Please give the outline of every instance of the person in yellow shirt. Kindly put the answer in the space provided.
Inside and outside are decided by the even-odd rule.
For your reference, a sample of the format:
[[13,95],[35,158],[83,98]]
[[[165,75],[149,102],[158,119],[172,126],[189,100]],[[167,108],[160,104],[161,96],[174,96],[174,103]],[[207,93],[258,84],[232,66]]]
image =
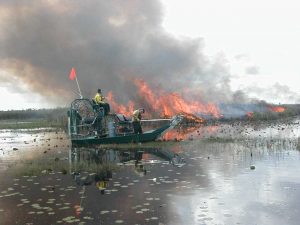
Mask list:
[[97,104],[101,104],[105,103],[104,100],[105,99],[103,95],[102,97],[102,90],[100,89],[99,88],[94,98],[95,103]]
[[138,109],[133,112],[132,118],[132,122],[135,135],[136,134],[140,134],[144,133],[142,131],[141,123],[142,113],[143,113],[146,111],[142,108]]
[[102,94],[102,90],[100,89],[98,89],[98,90],[93,100],[94,100],[95,103],[101,107],[105,108],[104,109],[104,114],[107,115],[110,111],[110,107],[108,103],[104,102],[105,98]]

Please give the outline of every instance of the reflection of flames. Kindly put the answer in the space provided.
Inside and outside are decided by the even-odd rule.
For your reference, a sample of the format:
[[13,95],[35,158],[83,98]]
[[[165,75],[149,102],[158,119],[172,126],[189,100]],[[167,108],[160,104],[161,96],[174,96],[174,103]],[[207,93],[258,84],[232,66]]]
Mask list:
[[78,216],[80,216],[82,209],[80,205],[76,205],[74,206],[75,214]]
[[249,119],[253,118],[254,113],[252,112],[247,112],[246,114],[248,118],[251,118]]
[[163,140],[170,141],[168,140],[173,140],[177,141],[186,140],[188,135],[197,129],[197,127],[187,127],[189,128],[178,130],[170,130],[166,133],[164,134],[163,139]]
[[[138,89],[137,93],[138,93],[139,102],[143,102],[144,108],[145,106],[147,114],[158,114],[162,117],[166,117],[169,118],[177,114],[184,114],[190,117],[194,114],[204,114],[211,115],[215,117],[219,117],[220,113],[218,107],[214,104],[210,103],[206,104],[199,102],[195,101],[191,101],[185,100],[182,96],[177,93],[167,93],[161,90],[153,91],[144,80],[140,79],[135,79],[134,82]],[[135,105],[133,101],[129,101],[128,106],[126,106],[119,104],[114,100],[112,92],[109,92],[107,98],[112,108],[116,112],[121,113],[126,115],[130,115],[134,109]]]
[[279,106],[271,106],[269,105],[268,107],[271,111],[280,113],[285,111],[285,107]]
[[142,156],[142,160],[146,161],[150,159],[150,155],[151,154],[144,152]]
[[180,141],[190,139],[197,138],[197,136],[201,138],[202,137],[206,135],[210,135],[216,133],[218,129],[218,127],[217,125],[213,126],[203,126],[199,125],[201,126],[186,127],[175,130],[172,129],[165,133],[162,139],[166,141]]

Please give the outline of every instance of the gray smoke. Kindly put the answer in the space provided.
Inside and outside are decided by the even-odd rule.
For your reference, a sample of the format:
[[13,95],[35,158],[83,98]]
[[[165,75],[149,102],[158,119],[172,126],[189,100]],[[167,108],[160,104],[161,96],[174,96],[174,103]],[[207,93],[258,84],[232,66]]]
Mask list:
[[300,98],[300,95],[297,93],[291,90],[288,86],[277,83],[276,83],[269,88],[253,87],[255,86],[247,87],[246,90],[248,94],[249,92],[249,95],[253,95],[259,92],[261,97],[262,95],[263,99],[270,100],[272,98],[277,100],[277,103],[285,103],[287,102],[292,103],[299,102]]
[[44,1],[38,0],[1,0],[0,5],[0,16],[1,20],[0,33],[0,65],[2,70],[8,71],[12,77],[6,80],[18,79],[27,84],[31,90],[46,96],[58,104],[65,104],[75,97],[76,83],[67,78],[72,67],[76,68],[78,78],[83,94],[88,97],[92,97],[98,88],[102,88],[105,93],[112,91],[119,102],[125,103],[136,95],[136,88],[131,80],[135,78],[142,78],[154,88],[161,88],[167,91],[176,91],[194,99],[217,102],[225,102],[232,99],[232,94],[229,84],[230,75],[223,56],[211,61],[203,55],[202,50],[203,45],[201,39],[191,40],[178,40],[166,33],[161,25],[163,16],[161,3],[157,0],[142,1],[134,0],[87,0],[83,1],[75,0]]

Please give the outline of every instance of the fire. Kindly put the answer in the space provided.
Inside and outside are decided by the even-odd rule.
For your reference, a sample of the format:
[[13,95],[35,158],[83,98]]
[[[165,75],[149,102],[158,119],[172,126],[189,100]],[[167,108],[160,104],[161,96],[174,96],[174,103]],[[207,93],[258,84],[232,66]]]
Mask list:
[[163,140],[168,141],[179,141],[191,139],[197,139],[207,137],[218,132],[219,126],[217,125],[212,126],[208,126],[198,125],[200,126],[186,127],[182,127],[179,129],[175,130],[173,129],[166,132],[162,138]]
[[128,102],[128,106],[122,105],[123,104],[118,104],[115,100],[112,92],[110,91],[106,97],[110,105],[114,111],[120,113],[120,114],[124,114],[126,116],[131,116],[131,115],[134,110],[134,103],[131,101]]
[[193,123],[203,123],[205,122],[204,119],[198,117],[192,114],[184,113],[185,121],[188,123],[192,122]]
[[281,113],[285,111],[286,110],[285,107],[279,106],[271,106],[269,105],[268,107],[271,111]]
[[178,130],[170,130],[166,133],[164,134],[163,139],[163,140],[168,141],[173,140],[178,141],[187,140],[189,135],[194,132],[194,131],[198,129],[198,127],[186,127],[186,128]]
[[147,105],[151,107],[154,112],[160,112],[161,116],[170,117],[176,114],[182,113],[187,114],[194,114],[201,113],[211,115],[215,117],[220,117],[220,112],[216,105],[212,104],[213,103],[204,104],[200,102],[196,101],[187,101],[181,96],[177,93],[165,93],[161,90],[157,90],[155,94],[145,81],[141,79],[135,79],[135,83],[138,88],[140,97],[147,102]]
[[[165,118],[169,118],[177,114],[185,114],[188,118],[194,117],[193,119],[197,118],[194,114],[202,114],[211,115],[215,117],[220,117],[220,112],[218,108],[215,104],[211,103],[204,104],[198,101],[193,101],[184,99],[180,94],[176,93],[167,93],[162,90],[157,90],[153,91],[145,81],[141,79],[135,79],[134,82],[138,90],[137,91],[138,96],[135,101],[142,102],[146,110],[146,116],[155,115],[155,114]],[[129,117],[135,108],[134,101],[130,101],[129,101],[127,106],[122,104],[118,104],[115,100],[112,92],[109,92],[107,98],[107,99],[110,104],[112,109],[116,112],[121,113]],[[203,120],[198,117],[198,122],[203,122]]]

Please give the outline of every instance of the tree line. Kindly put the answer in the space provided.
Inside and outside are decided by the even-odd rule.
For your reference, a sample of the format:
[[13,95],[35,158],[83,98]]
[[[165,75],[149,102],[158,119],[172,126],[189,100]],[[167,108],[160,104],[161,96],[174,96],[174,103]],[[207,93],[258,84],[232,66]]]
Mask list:
[[34,109],[18,110],[0,111],[0,120],[23,120],[36,119],[55,120],[59,118],[62,118],[67,117],[67,108],[56,108],[52,109]]

